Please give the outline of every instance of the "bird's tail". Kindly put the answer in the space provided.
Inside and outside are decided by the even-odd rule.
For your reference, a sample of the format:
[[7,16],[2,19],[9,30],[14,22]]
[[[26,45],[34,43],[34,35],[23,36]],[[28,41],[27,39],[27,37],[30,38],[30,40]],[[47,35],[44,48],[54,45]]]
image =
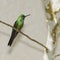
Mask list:
[[16,37],[11,37],[8,43],[8,46],[11,46],[13,41],[15,38]]
[[13,31],[10,39],[8,43],[8,46],[11,46],[14,40],[18,33],[19,32]]

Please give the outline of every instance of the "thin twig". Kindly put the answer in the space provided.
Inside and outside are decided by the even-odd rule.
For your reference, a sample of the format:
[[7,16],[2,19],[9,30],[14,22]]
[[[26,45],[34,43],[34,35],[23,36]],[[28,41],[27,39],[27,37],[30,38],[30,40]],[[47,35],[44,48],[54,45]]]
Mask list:
[[58,55],[55,55],[55,57],[59,57],[60,55],[60,54],[56,54]]
[[32,41],[42,46],[47,50],[49,49],[41,43],[37,41],[34,39],[33,39],[29,36],[21,31],[20,31],[14,27],[9,24],[6,23],[2,21],[0,21],[2,23],[14,29],[18,32],[20,33]]

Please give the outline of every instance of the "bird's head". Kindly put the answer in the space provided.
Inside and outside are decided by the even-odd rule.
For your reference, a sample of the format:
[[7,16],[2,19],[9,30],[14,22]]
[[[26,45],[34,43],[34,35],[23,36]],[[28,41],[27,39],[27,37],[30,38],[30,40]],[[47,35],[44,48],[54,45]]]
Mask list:
[[27,15],[21,14],[20,17],[21,18],[24,20],[26,17],[30,16],[30,14]]

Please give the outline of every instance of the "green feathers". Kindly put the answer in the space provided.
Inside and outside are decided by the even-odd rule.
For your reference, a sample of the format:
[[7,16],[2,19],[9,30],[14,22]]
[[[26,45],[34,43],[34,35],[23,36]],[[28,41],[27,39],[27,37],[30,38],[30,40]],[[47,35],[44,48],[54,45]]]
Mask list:
[[20,26],[24,24],[24,15],[22,14],[17,18],[16,23],[16,25],[19,30]]

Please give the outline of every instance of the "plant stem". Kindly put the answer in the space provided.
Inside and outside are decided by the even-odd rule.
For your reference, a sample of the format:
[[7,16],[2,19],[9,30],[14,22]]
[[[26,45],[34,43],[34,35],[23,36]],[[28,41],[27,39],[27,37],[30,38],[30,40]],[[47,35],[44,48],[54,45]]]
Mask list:
[[55,58],[60,56],[60,54],[56,54],[58,55],[55,55]]
[[14,29],[18,32],[20,33],[32,41],[40,45],[46,49],[47,50],[49,49],[41,43],[34,39],[33,39],[29,36],[21,31],[20,31],[14,27],[9,24],[6,23],[2,21],[0,21],[0,23],[2,23]]

